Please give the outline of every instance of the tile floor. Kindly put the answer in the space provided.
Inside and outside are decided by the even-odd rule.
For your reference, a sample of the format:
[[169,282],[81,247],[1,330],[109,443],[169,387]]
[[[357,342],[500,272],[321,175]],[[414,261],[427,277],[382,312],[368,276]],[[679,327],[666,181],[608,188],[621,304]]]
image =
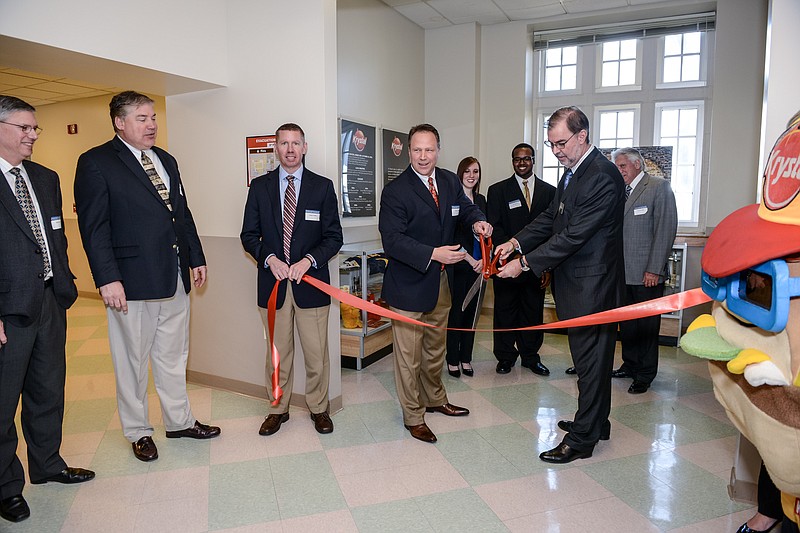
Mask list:
[[450,400],[473,410],[467,418],[450,418],[431,413],[426,420],[440,440],[435,446],[416,441],[404,430],[395,390],[391,355],[360,372],[343,370],[343,410],[333,416],[336,429],[331,435],[317,435],[305,410],[292,408],[290,419],[275,436],[261,437],[257,432],[267,408],[264,401],[198,386],[189,386],[194,415],[222,427],[222,436],[211,441],[165,440],[157,397],[152,389],[150,411],[161,458],[148,464],[135,459],[119,428],[104,309],[100,301],[81,297],[69,313],[66,407],[62,453],[70,465],[93,468],[98,478],[84,485],[26,485],[24,493],[32,509],[32,517],[18,525],[0,520],[1,532],[190,532],[199,531],[272,532],[421,532],[425,531],[604,532],[732,532],[753,513],[751,506],[729,501],[726,488],[738,435],[714,399],[705,364],[673,348],[662,347],[659,377],[645,395],[627,395],[628,380],[614,380],[611,441],[599,443],[592,458],[561,466],[546,465],[536,457],[562,440],[555,422],[574,415],[576,380],[563,372],[570,363],[565,336],[547,334],[541,357],[553,374],[544,379],[516,365],[510,375],[495,374],[490,334],[478,334],[474,353],[476,374],[473,378],[444,376]]

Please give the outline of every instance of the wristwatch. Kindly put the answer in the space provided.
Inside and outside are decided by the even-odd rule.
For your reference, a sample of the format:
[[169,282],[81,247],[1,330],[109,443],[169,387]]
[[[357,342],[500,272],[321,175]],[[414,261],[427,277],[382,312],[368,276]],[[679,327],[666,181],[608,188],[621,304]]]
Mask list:
[[523,271],[527,271],[531,270],[526,260],[524,255],[521,255],[519,261],[520,259],[520,263],[522,270]]

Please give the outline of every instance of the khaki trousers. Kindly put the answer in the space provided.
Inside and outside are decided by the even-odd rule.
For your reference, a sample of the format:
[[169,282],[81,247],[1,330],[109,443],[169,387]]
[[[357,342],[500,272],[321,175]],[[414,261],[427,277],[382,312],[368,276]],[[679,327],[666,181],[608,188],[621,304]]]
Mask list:
[[[316,414],[329,411],[329,388],[330,370],[328,346],[328,324],[329,306],[304,309],[297,306],[293,297],[292,282],[287,281],[287,291],[283,306],[276,310],[275,329],[275,345],[280,355],[280,370],[279,383],[284,392],[278,405],[270,405],[269,414],[280,414],[288,412],[293,387],[294,339],[294,328],[297,327],[303,352],[306,374],[305,399],[310,412]],[[267,356],[266,367],[267,389],[270,401],[275,401],[271,383],[273,368],[271,356]],[[267,314],[267,309],[259,308],[267,337],[269,332]]]
[[[448,400],[441,376],[445,357],[446,339],[446,330],[427,328],[393,320],[392,328],[395,360],[395,375],[398,398],[402,408],[404,423],[410,426],[422,424],[426,407],[445,405]],[[440,275],[439,295],[436,307],[428,313],[407,311],[392,307],[392,310],[404,316],[441,327],[446,326],[451,303],[451,297],[446,273],[442,271]]]

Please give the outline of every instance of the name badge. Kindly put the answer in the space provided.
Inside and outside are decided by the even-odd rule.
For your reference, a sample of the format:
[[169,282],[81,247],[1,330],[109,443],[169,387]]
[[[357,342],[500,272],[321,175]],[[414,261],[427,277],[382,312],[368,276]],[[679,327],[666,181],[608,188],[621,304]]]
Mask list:
[[563,214],[564,210],[564,204],[562,201],[559,205],[558,212],[559,214]]
[[50,222],[51,222],[51,226],[53,230],[58,230],[62,229],[62,220],[60,216],[52,216]]
[[308,221],[320,221],[320,212],[316,210],[306,210],[305,213],[305,220]]
[[634,216],[645,215],[648,211],[648,207],[646,206],[636,206],[638,207],[634,207]]
[[453,217],[457,217],[459,215],[460,211],[460,205],[453,205],[451,208],[451,213]]
[[508,203],[508,208],[511,209],[520,208],[522,204],[519,198]]

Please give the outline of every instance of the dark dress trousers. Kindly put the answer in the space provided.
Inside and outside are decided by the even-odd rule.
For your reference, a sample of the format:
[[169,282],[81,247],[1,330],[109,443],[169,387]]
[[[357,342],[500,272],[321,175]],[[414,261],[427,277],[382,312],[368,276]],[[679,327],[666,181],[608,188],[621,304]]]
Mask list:
[[[500,244],[506,242],[533,220],[550,205],[555,195],[556,188],[532,175],[527,182],[531,192],[531,208],[528,208],[516,177],[512,176],[489,187],[488,194],[488,220],[493,227],[493,242]],[[494,298],[494,328],[499,329],[508,329],[542,324],[545,289],[541,289],[541,279],[530,270],[515,278],[493,278]],[[540,362],[539,352],[545,335],[541,331],[493,332],[494,353],[498,361],[506,361],[514,364],[519,354],[523,364],[530,365]]]
[[[559,319],[568,319],[618,307],[622,303],[623,285],[623,257],[622,238],[624,199],[624,182],[617,168],[597,148],[593,148],[573,174],[566,191],[561,179],[554,200],[546,210],[515,236],[519,242],[532,271],[538,274],[546,270],[553,270],[552,287]],[[603,429],[607,429],[611,402],[611,377],[617,328],[615,324],[569,328],[568,333],[569,346],[578,377],[578,405],[572,431],[565,436],[564,442],[577,451],[591,450],[597,442]]]
[[[471,329],[478,301],[477,293],[463,312],[461,308],[467,293],[477,277],[482,274],[476,273],[466,260],[454,264],[452,281],[450,285],[452,305],[448,317],[448,327]],[[471,362],[474,343],[475,333],[470,331],[447,331],[446,360],[448,364],[455,366],[462,362]],[[460,244],[469,254],[473,255],[476,239],[470,226],[459,225],[456,230],[456,244]],[[487,209],[486,198],[480,194],[476,194],[474,202],[480,209],[485,216]]]
[[25,480],[22,465],[16,454],[18,439],[14,419],[19,400],[22,395],[21,425],[27,444],[29,479],[40,480],[59,473],[67,466],[59,453],[61,444],[64,406],[66,311],[78,297],[73,275],[68,266],[67,243],[64,231],[60,183],[56,173],[36,163],[25,161],[21,164],[27,173],[42,216],[44,235],[48,243],[53,282],[45,284],[42,252],[26,218],[4,176],[0,185],[0,318],[3,322],[8,342],[0,347],[0,500],[22,493]]

